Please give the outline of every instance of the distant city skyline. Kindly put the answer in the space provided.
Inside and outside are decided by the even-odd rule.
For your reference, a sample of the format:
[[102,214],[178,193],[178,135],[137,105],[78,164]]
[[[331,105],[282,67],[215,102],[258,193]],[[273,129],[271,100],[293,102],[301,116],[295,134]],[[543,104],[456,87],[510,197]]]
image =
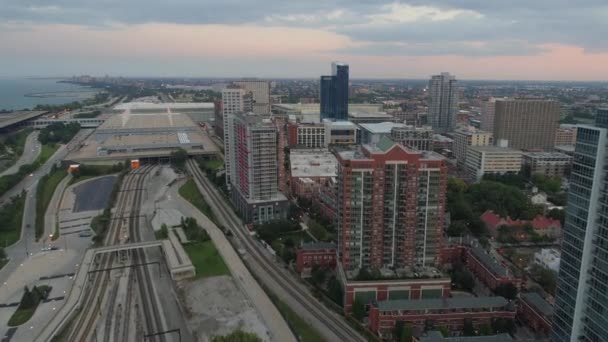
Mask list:
[[15,0],[3,0],[0,16],[0,45],[3,51],[0,77],[45,76],[62,76],[80,74],[169,77],[215,77],[314,78],[325,73],[327,63],[338,59],[351,64],[351,78],[423,79],[444,71],[458,75],[459,79],[520,80],[607,80],[608,72],[604,62],[608,59],[608,46],[603,28],[608,6],[604,1],[531,1],[491,2],[476,0],[455,2],[446,0],[369,1],[282,2],[273,0],[262,3],[250,0],[232,1],[181,1],[169,4],[158,0],[121,2],[102,4],[70,0],[62,1],[50,0],[39,6]]

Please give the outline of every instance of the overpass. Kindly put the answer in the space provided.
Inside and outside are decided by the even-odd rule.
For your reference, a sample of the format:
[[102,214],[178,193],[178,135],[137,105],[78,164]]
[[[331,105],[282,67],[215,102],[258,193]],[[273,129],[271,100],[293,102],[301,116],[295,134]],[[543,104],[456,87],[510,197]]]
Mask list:
[[105,122],[106,118],[76,118],[74,119],[41,119],[31,120],[23,123],[24,126],[32,127],[35,129],[41,129],[46,127],[51,124],[56,123],[62,123],[67,124],[75,122],[80,124],[81,128],[96,128]]

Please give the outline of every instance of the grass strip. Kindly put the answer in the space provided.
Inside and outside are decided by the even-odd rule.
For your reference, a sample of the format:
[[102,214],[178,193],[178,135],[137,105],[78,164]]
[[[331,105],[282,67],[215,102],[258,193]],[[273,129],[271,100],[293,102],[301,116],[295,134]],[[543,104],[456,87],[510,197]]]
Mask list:
[[180,187],[178,191],[181,196],[185,199],[191,203],[197,208],[219,227],[220,226],[210,206],[204,199],[198,189],[193,179],[190,179]]
[[215,276],[230,275],[230,272],[222,257],[213,243],[214,242],[210,240],[203,242],[196,242],[184,245],[184,249],[190,258],[196,270],[196,275],[195,279]]
[[12,245],[20,239],[25,201],[25,194],[20,195],[12,198],[10,202],[0,208],[0,222],[3,222],[0,226],[0,245],[4,246],[4,247]]
[[42,177],[39,182],[38,185],[36,197],[36,239],[39,239],[44,234],[45,228],[45,215],[50,202],[58,185],[67,175],[67,171],[62,168],[54,168],[49,174]]

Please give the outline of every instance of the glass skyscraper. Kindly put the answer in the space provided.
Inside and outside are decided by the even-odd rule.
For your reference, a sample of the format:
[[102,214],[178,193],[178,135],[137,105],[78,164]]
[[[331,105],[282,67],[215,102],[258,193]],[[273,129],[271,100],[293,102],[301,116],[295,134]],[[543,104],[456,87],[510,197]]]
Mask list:
[[586,126],[578,126],[577,138],[570,180],[567,210],[562,247],[562,254],[558,279],[552,337],[552,341],[608,341],[608,108],[597,110],[596,127]]
[[329,119],[339,121],[343,121],[348,120],[348,103],[349,81],[349,68],[348,64],[334,62],[332,65],[332,76],[321,76],[320,85],[320,115],[321,119]]

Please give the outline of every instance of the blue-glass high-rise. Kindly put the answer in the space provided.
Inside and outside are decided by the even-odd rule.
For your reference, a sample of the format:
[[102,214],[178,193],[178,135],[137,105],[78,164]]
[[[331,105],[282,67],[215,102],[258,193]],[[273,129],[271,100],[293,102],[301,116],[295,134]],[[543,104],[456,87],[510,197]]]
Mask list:
[[332,76],[321,76],[320,85],[320,111],[321,119],[328,119],[338,121],[348,120],[348,105],[349,83],[349,67],[347,64],[334,62],[332,65]]
[[608,341],[608,108],[597,110],[596,119],[596,127],[580,125],[577,129],[577,138],[569,184],[568,202],[563,235],[562,250],[556,295],[554,317],[551,340],[560,342],[571,341]]

